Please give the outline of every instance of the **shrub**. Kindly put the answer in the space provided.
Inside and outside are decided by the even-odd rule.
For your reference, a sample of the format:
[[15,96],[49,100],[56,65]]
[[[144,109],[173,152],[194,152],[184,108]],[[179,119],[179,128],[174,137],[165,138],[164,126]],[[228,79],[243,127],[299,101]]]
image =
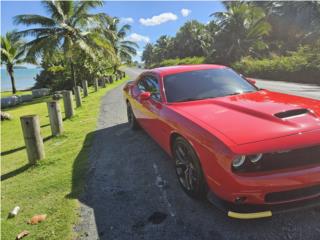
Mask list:
[[296,52],[292,52],[287,56],[274,56],[270,58],[266,59],[255,59],[251,57],[245,57],[240,61],[233,64],[232,67],[241,73],[247,76],[268,79],[288,81],[298,82],[305,83],[312,83],[320,85],[320,41],[312,47],[308,46],[301,46]]
[[181,58],[169,59],[163,60],[162,62],[155,64],[154,64],[150,66],[151,68],[158,67],[168,66],[181,65],[197,64],[201,64],[205,62],[205,58],[203,57],[186,57],[188,58],[184,58],[180,59]]
[[55,71],[54,67],[52,67],[47,69],[43,69],[35,78],[36,82],[34,86],[34,88],[49,88],[55,91],[56,90],[72,89],[73,83],[69,72],[67,71]]

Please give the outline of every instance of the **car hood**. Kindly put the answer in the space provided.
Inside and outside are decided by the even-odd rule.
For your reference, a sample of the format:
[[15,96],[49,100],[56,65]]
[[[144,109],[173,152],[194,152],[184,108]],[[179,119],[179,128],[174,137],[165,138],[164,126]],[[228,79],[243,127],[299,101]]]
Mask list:
[[236,144],[244,144],[291,135],[298,134],[316,129],[320,129],[320,101],[312,99],[263,90],[257,92],[223,97],[182,103],[178,103],[171,105],[175,110],[210,131],[217,131],[219,132]]

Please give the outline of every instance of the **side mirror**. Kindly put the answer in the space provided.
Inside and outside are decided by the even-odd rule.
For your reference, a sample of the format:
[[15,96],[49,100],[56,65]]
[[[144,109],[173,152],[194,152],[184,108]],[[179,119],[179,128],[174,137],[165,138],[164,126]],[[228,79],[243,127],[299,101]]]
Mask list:
[[254,85],[256,84],[256,80],[251,78],[246,78],[246,80],[250,83]]
[[151,93],[149,92],[142,92],[139,97],[140,97],[140,100],[143,101],[147,100],[151,97]]

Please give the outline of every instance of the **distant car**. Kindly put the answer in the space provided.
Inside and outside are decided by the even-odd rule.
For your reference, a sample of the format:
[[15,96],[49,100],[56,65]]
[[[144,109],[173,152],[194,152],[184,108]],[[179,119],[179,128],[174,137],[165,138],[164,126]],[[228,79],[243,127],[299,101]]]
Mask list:
[[184,191],[193,197],[207,196],[211,202],[225,211],[230,217],[246,219],[272,216],[273,213],[305,207],[317,206],[320,202],[320,101],[256,88],[254,79],[244,78],[228,67],[217,65],[190,65],[159,68],[145,71],[134,81],[127,83],[124,89],[124,95],[127,106],[128,120],[131,128],[135,129],[140,126],[174,159],[177,176]]

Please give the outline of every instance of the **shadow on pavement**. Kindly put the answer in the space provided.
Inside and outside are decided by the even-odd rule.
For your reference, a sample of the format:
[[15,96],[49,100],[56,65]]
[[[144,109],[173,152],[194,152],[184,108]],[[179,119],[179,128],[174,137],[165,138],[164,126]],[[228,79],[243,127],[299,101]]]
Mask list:
[[[244,221],[230,219],[207,202],[194,200],[187,197],[181,189],[177,181],[171,160],[151,138],[143,131],[129,131],[127,124],[120,124],[114,126],[98,130],[87,135],[81,151],[75,160],[73,169],[72,190],[68,197],[79,199],[81,203],[90,207],[93,212],[87,212],[82,215],[82,223],[75,227],[83,239],[204,239],[215,239],[219,240],[228,239],[301,239],[316,240],[320,239],[319,210],[310,210],[302,212],[293,212],[267,219]],[[85,192],[81,193],[81,185],[86,179]],[[89,156],[88,171],[85,178],[86,160]],[[90,223],[89,218],[94,218],[95,226]]]

